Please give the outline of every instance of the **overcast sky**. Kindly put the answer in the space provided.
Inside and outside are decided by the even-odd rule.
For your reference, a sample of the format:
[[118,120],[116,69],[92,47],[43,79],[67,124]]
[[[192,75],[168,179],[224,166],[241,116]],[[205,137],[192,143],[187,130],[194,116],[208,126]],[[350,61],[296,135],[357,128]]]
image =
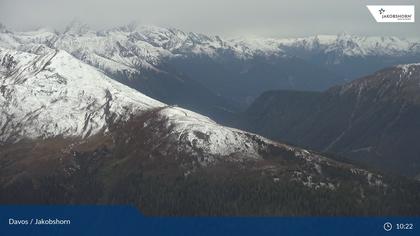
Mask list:
[[420,0],[288,0],[146,0],[0,0],[0,22],[13,29],[22,30],[41,26],[59,28],[68,23],[73,19],[78,19],[85,22],[95,28],[102,28],[125,24],[135,21],[141,24],[174,27],[184,30],[228,37],[243,36],[262,36],[275,37],[304,36],[318,34],[335,34],[343,32],[365,35],[394,35],[404,37],[420,37],[420,19],[418,14],[416,23],[376,23],[366,8],[366,4],[414,4],[420,10]]

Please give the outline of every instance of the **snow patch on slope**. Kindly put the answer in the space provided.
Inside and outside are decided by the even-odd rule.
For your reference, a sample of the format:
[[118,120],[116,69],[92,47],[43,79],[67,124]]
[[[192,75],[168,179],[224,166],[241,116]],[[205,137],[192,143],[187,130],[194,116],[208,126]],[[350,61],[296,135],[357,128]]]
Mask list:
[[407,74],[410,70],[420,66],[420,63],[412,63],[410,64],[406,64],[398,65],[395,67],[402,69],[403,73],[403,74]]
[[252,140],[249,134],[243,131],[219,125],[209,118],[188,110],[177,107],[169,107],[160,111],[159,114],[167,119],[168,119],[168,128],[172,128],[171,132],[177,135],[179,141],[183,142],[189,145],[189,146],[202,149],[205,153],[213,155],[228,156],[237,154],[241,155],[240,159],[253,159],[260,158],[260,155],[258,151],[258,146],[255,145],[255,141]]

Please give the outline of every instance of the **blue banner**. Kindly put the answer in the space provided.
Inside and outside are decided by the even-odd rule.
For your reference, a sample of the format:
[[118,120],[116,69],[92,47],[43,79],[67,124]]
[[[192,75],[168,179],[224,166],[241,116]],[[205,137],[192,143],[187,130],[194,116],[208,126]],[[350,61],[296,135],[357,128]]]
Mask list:
[[144,217],[135,207],[125,206],[0,206],[0,235],[91,235],[198,235],[202,236],[209,235],[238,235],[242,236],[251,235],[291,235],[295,236],[304,235],[340,236],[353,235],[359,236],[364,235],[420,235],[420,217]]

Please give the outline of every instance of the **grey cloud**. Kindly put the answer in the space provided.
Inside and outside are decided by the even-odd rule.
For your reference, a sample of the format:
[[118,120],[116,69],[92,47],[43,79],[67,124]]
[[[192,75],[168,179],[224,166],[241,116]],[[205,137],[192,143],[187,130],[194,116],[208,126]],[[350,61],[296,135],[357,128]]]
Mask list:
[[[247,36],[251,35],[280,37],[295,36],[304,36],[318,34],[336,34],[342,32],[365,35],[395,35],[405,37],[420,37],[420,23],[386,24],[375,23],[364,5],[371,4],[384,4],[385,1],[347,0],[349,1],[329,0],[220,0],[94,0],[0,0],[0,22],[15,29],[27,29],[41,26],[46,27],[60,28],[75,18],[85,22],[95,28],[102,28],[125,24],[133,20],[143,24],[177,27],[183,30],[228,36]],[[385,4],[411,4],[420,5],[420,0],[393,0],[391,3],[387,0]]]

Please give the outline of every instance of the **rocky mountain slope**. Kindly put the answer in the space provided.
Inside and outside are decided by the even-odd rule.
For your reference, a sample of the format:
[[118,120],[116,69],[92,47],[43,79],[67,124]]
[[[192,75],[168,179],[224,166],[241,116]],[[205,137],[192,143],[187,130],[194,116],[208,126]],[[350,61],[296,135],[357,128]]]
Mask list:
[[[299,148],[272,142],[255,135],[238,131],[236,137],[228,136],[219,140],[211,137],[211,133],[202,133],[184,130],[185,122],[180,131],[177,127],[167,126],[166,120],[157,109],[110,128],[107,135],[98,134],[84,139],[49,139],[25,141],[0,147],[0,203],[5,204],[127,204],[134,205],[147,215],[254,215],[298,216],[307,215],[316,216],[349,215],[417,215],[420,209],[419,202],[420,185],[416,182],[405,179],[386,176],[327,158],[319,154]],[[216,126],[210,130],[217,133],[228,131]],[[192,123],[198,126],[198,121],[193,117]]]
[[420,173],[420,150],[416,142],[420,134],[419,124],[420,114],[420,64],[405,64],[381,70],[371,75],[341,86],[334,87],[323,93],[313,92],[274,91],[263,94],[242,116],[239,127],[259,133],[278,140],[283,140],[325,152],[332,152],[383,170],[393,171],[404,175],[415,176]]
[[116,82],[94,68],[81,62],[64,51],[45,48],[38,48],[36,54],[4,49],[0,48],[1,75],[0,86],[1,90],[0,103],[1,112],[0,123],[1,130],[0,137],[1,142],[14,142],[24,138],[54,137],[59,135],[68,136],[88,136],[107,129],[108,124],[121,119],[127,119],[129,115],[144,110],[165,105]]
[[172,133],[178,135],[180,140],[198,145],[198,147],[210,154],[227,155],[236,152],[244,154],[251,152],[250,156],[258,156],[254,142],[246,133],[218,125],[207,117],[198,114],[178,107],[172,107],[150,98],[111,79],[93,67],[82,62],[64,51],[59,51],[47,48],[41,48],[34,54],[6,49],[0,49],[1,73],[1,113],[0,122],[1,132],[0,139],[4,144],[15,143],[24,139],[69,138],[86,138],[95,134],[108,132],[111,125],[128,120],[133,117],[154,109],[160,109],[158,116],[166,120],[166,127],[173,127]]
[[[159,215],[344,215],[394,214],[409,215],[418,213],[419,185],[408,180],[392,178],[331,159],[317,153],[300,148],[271,141],[260,136],[220,125],[206,117],[182,108],[166,105],[112,80],[102,72],[65,52],[40,46],[24,52],[1,48],[0,81],[1,132],[0,157],[0,202],[5,203],[35,203],[53,204],[76,203],[134,204],[148,214]],[[400,197],[408,198],[403,202],[399,201]],[[386,208],[378,205],[386,202]]]

